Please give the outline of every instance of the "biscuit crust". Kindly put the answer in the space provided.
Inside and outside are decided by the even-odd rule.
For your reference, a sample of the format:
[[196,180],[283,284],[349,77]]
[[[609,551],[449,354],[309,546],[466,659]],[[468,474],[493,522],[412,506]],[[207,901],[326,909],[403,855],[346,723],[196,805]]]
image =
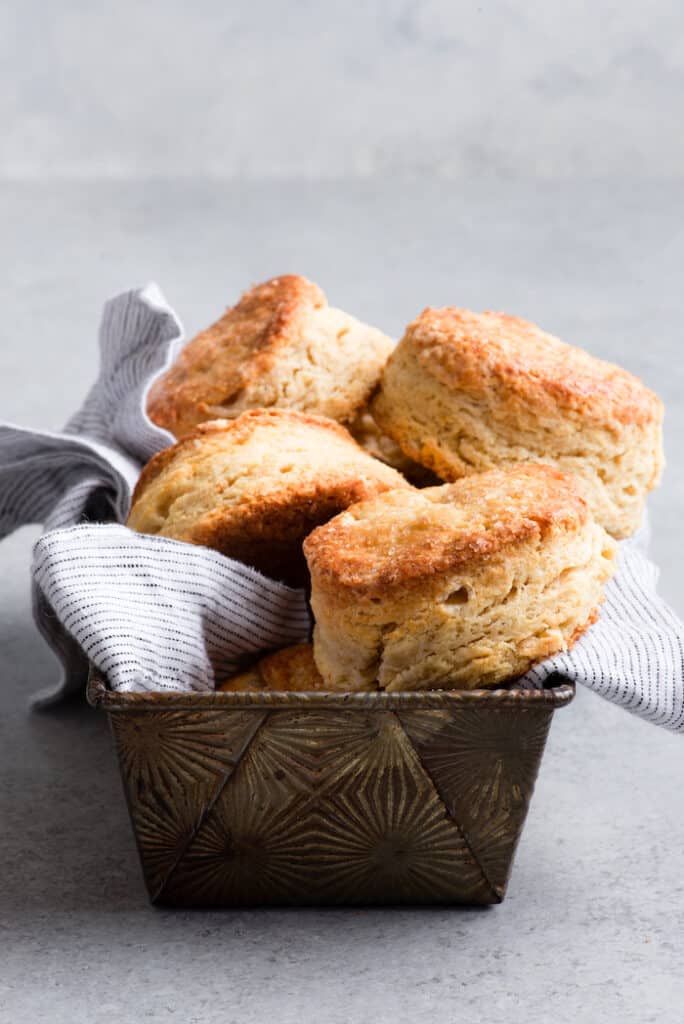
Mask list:
[[344,422],[352,420],[369,399],[393,344],[383,333],[328,305],[325,295],[318,286],[300,275],[284,275],[253,287],[215,323],[190,341],[182,350],[173,366],[154,383],[148,399],[148,413],[154,422],[180,437],[202,422],[219,418],[233,418],[251,408],[291,408]]
[[630,373],[565,343],[525,320],[498,313],[476,314],[463,309],[426,309],[409,327],[387,364],[379,391],[371,409],[381,428],[396,440],[406,454],[434,470],[442,479],[452,480],[497,466],[527,461],[548,463],[576,476],[597,520],[617,538],[631,534],[640,522],[646,495],[658,482],[662,467],[662,402]]
[[321,691],[325,689],[325,684],[315,664],[312,644],[302,643],[282,649],[263,658],[248,670],[220,683],[216,689],[225,692],[256,692],[265,690],[306,692]]
[[616,544],[591,516],[574,480],[545,465],[522,465],[469,477],[452,484],[402,494],[390,492],[352,507],[312,533],[304,545],[312,582],[312,607],[315,615],[314,650],[317,666],[330,688],[374,689],[472,688],[495,685],[520,675],[535,662],[572,645],[595,618],[605,583],[613,571]]
[[427,578],[450,571],[467,573],[487,559],[535,535],[542,539],[553,529],[576,529],[587,524],[591,514],[572,480],[551,467],[529,464],[506,471],[494,471],[408,494],[395,492],[350,508],[310,535],[305,544],[305,553],[319,588],[328,585],[338,592],[340,587],[351,594],[385,597],[392,591],[421,586]]
[[300,544],[310,531],[351,504],[392,488],[410,487],[399,474],[362,451],[343,427],[327,419],[287,410],[253,410],[232,421],[214,421],[202,425],[174,445],[154,456],[144,469],[134,491],[128,525],[139,532],[156,534],[210,547],[254,567],[265,574],[296,586],[306,581],[307,575]]

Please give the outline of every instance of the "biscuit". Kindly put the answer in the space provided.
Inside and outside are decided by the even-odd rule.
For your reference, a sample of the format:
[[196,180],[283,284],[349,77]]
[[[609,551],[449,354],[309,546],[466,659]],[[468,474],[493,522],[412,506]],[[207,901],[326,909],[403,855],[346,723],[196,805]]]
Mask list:
[[282,649],[266,656],[248,670],[219,684],[216,689],[225,692],[256,692],[264,690],[275,691],[295,691],[304,692],[325,690],[325,684],[315,664],[312,645],[307,643],[302,643]]
[[314,651],[317,667],[330,689],[371,690],[469,689],[493,686],[520,675],[539,660],[568,648],[595,619],[604,584],[613,572],[616,543],[593,518],[574,481],[550,466],[529,464],[466,477],[453,484],[401,493],[393,491],[353,506],[313,532],[303,544],[312,582],[311,605],[315,616]]
[[201,422],[221,418],[233,418],[252,408],[290,408],[344,422],[350,421],[367,402],[392,347],[392,341],[380,331],[329,305],[320,287],[298,275],[286,275],[253,287],[216,322],[186,345],[175,362],[152,386],[148,400],[148,415],[158,425],[181,437]]
[[547,463],[576,476],[598,522],[617,538],[628,536],[639,526],[646,495],[659,481],[662,465],[662,405],[657,396],[626,371],[560,341],[525,320],[490,312],[479,314],[451,308],[425,310],[409,327],[388,361],[372,411],[382,430],[394,437],[408,456],[428,466],[446,481],[498,466],[526,461]]
[[442,482],[431,470],[408,457],[397,443],[390,437],[381,431],[369,411],[363,410],[347,428],[360,446],[371,455],[400,472],[412,484],[417,487],[433,486]]
[[135,489],[128,524],[132,529],[210,547],[245,563],[274,578],[296,585],[306,581],[306,568],[301,550],[302,539],[314,528],[353,503],[389,489],[411,486],[396,472],[362,451],[343,427],[333,421],[288,410],[254,410],[230,421],[222,420],[205,423],[177,443],[155,455],[145,467]]

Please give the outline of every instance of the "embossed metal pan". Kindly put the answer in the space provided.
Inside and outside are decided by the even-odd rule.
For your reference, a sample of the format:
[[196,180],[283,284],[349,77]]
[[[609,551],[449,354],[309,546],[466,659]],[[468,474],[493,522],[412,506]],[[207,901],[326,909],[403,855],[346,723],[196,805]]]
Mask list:
[[87,698],[109,714],[146,884],[152,901],[163,905],[224,907],[272,904],[485,904],[502,902],[554,710],[570,702],[575,688],[559,679],[544,690],[448,691],[388,694],[291,693],[120,694],[109,691],[103,678],[92,674]]

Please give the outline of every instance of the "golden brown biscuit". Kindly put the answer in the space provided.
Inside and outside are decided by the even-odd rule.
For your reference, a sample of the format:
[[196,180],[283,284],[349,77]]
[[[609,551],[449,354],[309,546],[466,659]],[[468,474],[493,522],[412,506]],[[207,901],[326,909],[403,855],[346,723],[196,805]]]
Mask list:
[[491,686],[522,674],[534,663],[568,647],[595,618],[604,583],[612,573],[616,544],[592,517],[575,481],[551,467],[529,464],[467,477],[453,484],[418,491],[390,492],[353,506],[311,534],[303,544],[312,579],[311,605],[315,616],[314,649],[316,664],[330,689],[370,689],[405,690]]
[[639,525],[647,492],[657,484],[662,466],[662,403],[633,375],[550,336],[530,322],[498,313],[476,314],[463,309],[426,309],[410,326],[389,360],[372,411],[381,428],[393,437],[410,457],[432,468],[442,479],[451,480],[496,466],[528,461],[549,463],[576,476],[597,520],[615,537],[629,536]]
[[230,421],[220,420],[204,424],[171,447],[156,454],[145,467],[134,491],[128,525],[139,532],[165,536],[210,547],[293,585],[306,580],[306,568],[301,550],[302,539],[314,528],[353,503],[394,487],[410,487],[400,475],[362,451],[345,429],[333,421],[288,410],[254,410]]
[[285,648],[266,656],[248,670],[219,684],[216,689],[225,692],[290,691],[307,692],[325,690],[325,684],[315,664],[312,644],[302,643]]
[[345,422],[350,421],[367,402],[392,347],[392,341],[380,331],[329,305],[319,286],[298,275],[286,275],[253,287],[218,321],[187,344],[172,367],[153,385],[148,400],[148,413],[153,421],[179,438],[201,422],[221,418],[233,418],[252,408],[291,408]]

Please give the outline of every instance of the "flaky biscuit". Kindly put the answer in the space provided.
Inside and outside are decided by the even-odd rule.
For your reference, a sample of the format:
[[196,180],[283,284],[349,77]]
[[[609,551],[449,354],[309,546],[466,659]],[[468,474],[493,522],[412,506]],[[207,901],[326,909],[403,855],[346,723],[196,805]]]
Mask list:
[[595,618],[604,584],[612,573],[616,543],[592,517],[575,481],[549,466],[528,464],[467,477],[453,484],[417,491],[389,492],[351,507],[311,534],[303,544],[312,582],[311,604],[315,616],[314,647],[316,665],[330,689],[372,689],[403,690],[491,686],[524,673],[533,663],[569,647]]
[[310,416],[291,410],[258,410],[247,412],[235,420],[220,420],[203,424],[174,445],[156,454],[145,467],[134,491],[128,525],[139,532],[160,535],[210,547],[254,567],[270,576],[296,585],[306,580],[306,570],[300,543],[311,530],[355,502],[392,488],[410,486],[399,474],[362,451],[343,427],[326,418]]
[[442,482],[431,470],[410,458],[393,439],[381,431],[370,412],[363,410],[347,428],[360,446],[371,455],[400,472],[412,484],[417,487],[433,486]]
[[629,536],[639,525],[647,492],[657,484],[662,469],[662,405],[657,396],[626,371],[563,342],[524,320],[497,313],[476,314],[463,309],[426,309],[409,327],[388,362],[371,411],[382,429],[393,437],[410,457],[433,469],[441,479],[452,480],[497,466],[527,461],[548,463],[576,476],[597,520],[616,538]]
[[302,643],[282,649],[266,656],[249,669],[218,684],[217,690],[224,692],[293,691],[304,692],[325,690],[325,684],[315,664],[312,644]]
[[329,305],[320,287],[298,275],[285,275],[253,287],[214,324],[188,343],[172,366],[153,385],[148,400],[148,413],[153,421],[179,438],[201,422],[221,418],[233,418],[253,408],[288,408],[350,422],[370,398],[393,343],[382,332]]

